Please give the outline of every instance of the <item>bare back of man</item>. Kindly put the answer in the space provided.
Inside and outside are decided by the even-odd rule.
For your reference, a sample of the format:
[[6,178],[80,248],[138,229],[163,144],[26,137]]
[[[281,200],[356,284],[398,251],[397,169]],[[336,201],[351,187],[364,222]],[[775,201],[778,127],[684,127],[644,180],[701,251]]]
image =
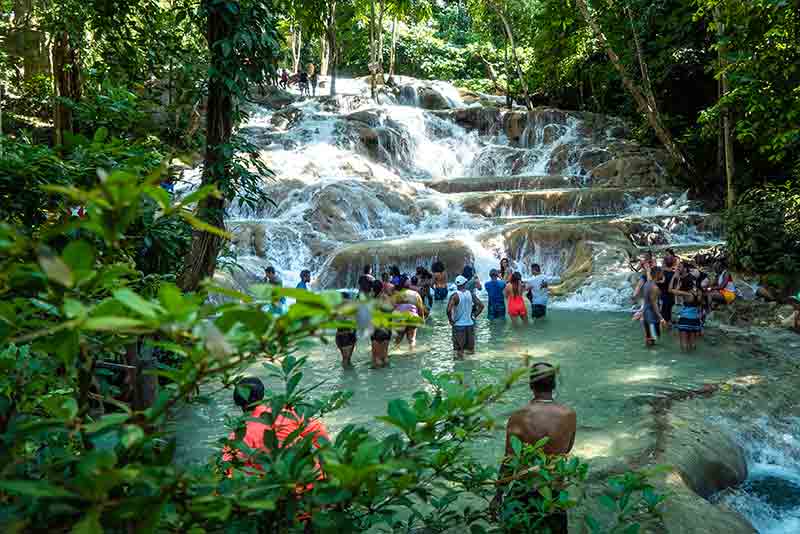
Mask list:
[[550,438],[543,448],[546,454],[566,454],[570,452],[574,444],[576,429],[576,412],[570,408],[556,403],[533,400],[524,407],[513,414],[510,418],[507,425],[507,435],[506,454],[514,454],[510,442],[510,436],[516,436],[524,443],[533,444],[545,437]]

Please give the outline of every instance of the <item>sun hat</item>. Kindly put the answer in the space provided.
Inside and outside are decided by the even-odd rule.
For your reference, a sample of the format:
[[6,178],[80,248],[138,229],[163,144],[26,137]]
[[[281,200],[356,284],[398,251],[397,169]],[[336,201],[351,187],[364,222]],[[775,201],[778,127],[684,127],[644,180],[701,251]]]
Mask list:
[[455,282],[456,286],[462,286],[466,284],[468,279],[461,275],[460,275],[456,277]]

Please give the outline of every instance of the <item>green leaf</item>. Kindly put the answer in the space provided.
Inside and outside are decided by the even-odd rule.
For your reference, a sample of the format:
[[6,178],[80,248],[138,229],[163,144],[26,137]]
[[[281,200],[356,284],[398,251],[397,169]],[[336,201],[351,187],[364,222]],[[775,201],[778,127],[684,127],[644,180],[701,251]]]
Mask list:
[[147,326],[146,322],[125,317],[104,316],[89,319],[83,323],[83,328],[89,330],[122,332],[137,331]]
[[199,219],[193,215],[187,212],[181,212],[180,216],[190,224],[195,229],[216,235],[225,239],[232,239],[231,234],[219,228],[205,222]]
[[611,511],[616,511],[617,507],[617,503],[614,499],[607,495],[601,495],[598,499],[599,503],[606,508]]
[[100,144],[106,140],[108,136],[108,129],[104,127],[99,127],[96,131],[93,137],[93,142]]
[[156,319],[160,312],[165,311],[157,305],[146,300],[133,291],[127,288],[114,290],[113,294],[114,298],[130,309],[150,319]]
[[248,500],[240,501],[238,504],[244,508],[259,510],[272,511],[276,509],[276,505],[274,500],[262,499],[256,500]]
[[74,283],[73,274],[69,267],[61,258],[56,255],[49,249],[42,247],[39,251],[39,257],[38,255],[39,264],[49,279],[65,287],[72,287]]
[[417,418],[415,414],[408,405],[406,401],[402,399],[392,399],[388,405],[388,416],[399,426],[408,433],[414,430],[417,422]]
[[50,498],[79,498],[77,495],[62,488],[45,481],[9,480],[0,480],[0,489],[13,493],[31,497]]
[[74,525],[71,531],[72,534],[101,534],[104,532],[100,522],[100,508],[96,507],[92,507],[88,512],[79,522]]
[[64,249],[62,255],[63,260],[73,271],[84,270],[91,270],[94,266],[95,252],[93,247],[85,241],[81,240],[77,241],[71,241]]

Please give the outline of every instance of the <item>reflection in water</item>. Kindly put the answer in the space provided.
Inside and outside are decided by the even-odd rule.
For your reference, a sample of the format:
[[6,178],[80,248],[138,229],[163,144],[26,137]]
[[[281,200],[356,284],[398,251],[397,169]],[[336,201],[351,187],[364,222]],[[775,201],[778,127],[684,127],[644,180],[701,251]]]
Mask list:
[[[306,383],[325,381],[313,394],[321,395],[344,389],[355,392],[349,406],[325,417],[325,423],[334,435],[345,425],[353,423],[372,426],[379,435],[389,433],[391,428],[374,421],[374,417],[385,413],[387,402],[393,398],[409,398],[414,391],[425,386],[420,371],[429,369],[436,373],[458,371],[471,383],[496,382],[526,362],[545,359],[560,366],[558,400],[574,407],[578,414],[577,453],[587,458],[636,454],[652,444],[652,427],[648,412],[639,400],[676,390],[699,387],[704,383],[754,371],[745,349],[711,332],[696,354],[681,355],[677,340],[667,335],[655,349],[644,349],[640,331],[627,314],[550,310],[547,319],[522,327],[512,327],[510,323],[479,320],[477,332],[477,354],[459,362],[453,360],[450,331],[443,306],[440,302],[436,307],[427,327],[420,330],[418,346],[412,353],[404,346],[393,350],[390,368],[370,370],[369,342],[360,340],[353,358],[354,368],[342,369],[336,346],[318,344],[307,350]],[[186,406],[175,423],[179,441],[179,458],[184,462],[203,462],[215,451],[217,440],[225,434],[225,415],[235,413],[230,391],[222,391],[208,405]],[[530,399],[530,391],[524,381],[514,387],[503,404],[496,407],[497,429],[491,438],[475,445],[476,455],[493,464],[502,454],[505,420],[510,412]],[[266,378],[261,364],[252,367],[251,373]],[[267,387],[278,387],[282,385],[265,380]]]

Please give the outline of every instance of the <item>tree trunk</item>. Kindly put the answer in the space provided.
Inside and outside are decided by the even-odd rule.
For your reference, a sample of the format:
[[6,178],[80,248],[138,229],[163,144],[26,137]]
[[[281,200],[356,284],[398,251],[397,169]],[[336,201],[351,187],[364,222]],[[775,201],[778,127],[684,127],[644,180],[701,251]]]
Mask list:
[[328,42],[330,78],[330,96],[336,96],[336,82],[339,52],[338,52],[336,34],[336,0],[331,0],[329,4],[327,27],[326,32],[327,32]]
[[532,104],[527,83],[524,77],[516,50],[512,30],[507,18],[501,9],[494,2],[490,1],[489,4],[496,13],[502,22],[511,51],[516,73],[522,88],[526,103],[526,107],[530,110],[532,109]]
[[78,50],[73,44],[68,31],[60,31],[53,37],[52,50],[52,59],[54,94],[55,98],[54,107],[54,125],[55,141],[58,146],[64,143],[64,132],[74,133],[72,111],[66,101],[78,102],[81,96],[80,73]]
[[301,58],[300,57],[302,45],[302,33],[301,28],[298,26],[293,28],[292,35],[291,43],[292,49],[292,54],[293,74],[299,73],[300,62]]
[[[221,48],[217,43],[231,39],[235,30],[232,20],[219,12],[226,4],[217,4],[212,0],[204,0],[208,14],[207,35],[211,58],[211,67],[217,74],[210,77],[208,88],[206,145],[202,185],[215,185],[228,180],[230,172],[230,157],[225,154],[229,151],[233,127],[233,97],[224,83],[225,61]],[[217,257],[224,241],[221,237],[204,231],[194,230],[192,240],[192,246],[186,260],[180,283],[181,288],[185,291],[195,291],[204,278],[212,276],[216,267]],[[224,229],[224,198],[208,197],[198,204],[196,216],[211,225]]]
[[380,76],[381,85],[384,83],[383,73],[384,73],[383,65],[384,49],[384,30],[383,23],[385,11],[385,0],[379,0],[379,11],[377,27],[377,37],[378,43],[377,58],[378,72]]
[[391,44],[389,62],[389,78],[393,77],[395,73],[396,61],[397,28],[398,24],[397,16],[394,16],[392,24],[391,40]]
[[[646,90],[647,94],[630,78],[619,57],[613,49],[599,25],[594,19],[588,5],[585,0],[576,0],[579,8],[585,20],[605,51],[612,64],[620,75],[623,84],[636,102],[639,109],[644,114],[656,136],[676,163],[690,174],[694,175],[694,170],[662,121],[650,88]],[[642,81],[649,85],[649,77]],[[640,55],[640,65],[643,65],[643,59]],[[646,77],[646,69],[643,73]]]
[[320,64],[319,75],[323,77],[328,75],[329,55],[327,37],[323,35],[320,38]]
[[374,100],[376,97],[376,66],[377,46],[376,42],[375,3],[376,0],[370,0],[369,34],[369,63],[368,67],[370,72],[370,82],[371,96]]
[[[722,125],[724,149],[725,172],[726,178],[726,208],[730,210],[735,206],[735,189],[734,185],[735,171],[735,166],[731,126],[730,111],[727,105],[722,108]],[[723,44],[725,33],[725,26],[720,14],[719,7],[715,7],[714,13],[720,44],[718,52],[720,75],[720,83],[721,99],[728,95],[729,87],[726,70],[727,64],[726,56],[728,46]]]

